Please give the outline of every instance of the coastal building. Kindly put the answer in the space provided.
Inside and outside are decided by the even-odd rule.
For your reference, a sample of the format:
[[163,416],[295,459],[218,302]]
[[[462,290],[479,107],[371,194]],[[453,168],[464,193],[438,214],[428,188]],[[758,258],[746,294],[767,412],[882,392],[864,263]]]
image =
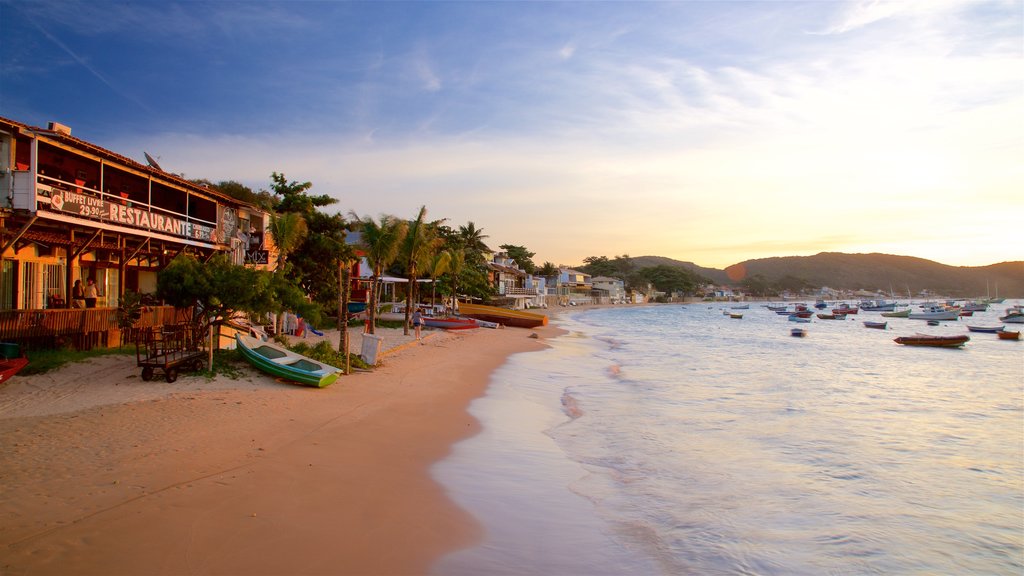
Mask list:
[[626,303],[626,294],[624,281],[618,278],[603,276],[592,277],[592,285],[595,290],[599,290],[606,293],[606,297],[610,303]]
[[276,265],[277,251],[268,232],[269,214],[263,209],[165,171],[147,154],[146,165],[73,136],[71,128],[54,122],[43,129],[0,117],[0,310],[42,310],[74,307],[70,292],[76,280],[85,285],[91,280],[98,289],[97,307],[115,307],[126,290],[144,294],[155,292],[157,273],[179,253],[191,253],[203,261],[218,253],[226,253],[234,263],[268,268]]
[[594,302],[596,296],[593,292],[592,276],[584,272],[569,268],[559,267],[555,283],[555,291],[560,305],[574,305],[588,304]]
[[492,255],[491,260],[487,262],[488,270],[488,276],[497,295],[497,300],[504,300],[515,309],[520,309],[546,306],[547,286],[545,278],[527,273],[518,263],[504,252],[499,252]]

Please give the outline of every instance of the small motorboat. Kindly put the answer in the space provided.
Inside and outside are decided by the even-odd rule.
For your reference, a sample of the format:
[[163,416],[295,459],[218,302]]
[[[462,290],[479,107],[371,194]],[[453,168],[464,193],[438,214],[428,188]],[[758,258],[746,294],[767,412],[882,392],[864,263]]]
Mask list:
[[1003,330],[996,333],[1001,340],[1020,340],[1020,331],[1009,331]]
[[815,315],[820,319],[825,320],[845,320],[846,316],[845,314],[834,314],[836,313],[829,314],[823,313],[819,313]]
[[841,304],[839,307],[832,309],[833,314],[839,315],[842,314],[858,314],[859,310],[857,306],[851,306],[847,304]]
[[913,346],[948,347],[961,347],[969,341],[970,337],[965,335],[951,336],[942,336],[921,334],[917,334],[913,336],[898,337],[893,340],[899,344]]
[[887,322],[867,321],[862,322],[866,328],[879,329],[885,330],[887,326]]
[[910,312],[909,308],[903,310],[888,312],[882,312],[881,316],[885,317],[894,318],[905,318],[909,317]]
[[271,375],[313,387],[322,388],[334,382],[342,370],[293,352],[282,346],[270,341],[264,342],[242,333],[236,334],[237,349],[254,367]]
[[788,316],[788,320],[792,322],[805,323],[810,323],[811,321],[810,317],[800,315],[796,314],[792,314]]
[[1006,315],[999,318],[1000,321],[1007,323],[1024,323],[1024,306],[1016,305],[1006,310]]
[[946,308],[942,306],[931,306],[923,308],[921,312],[913,312],[909,313],[908,318],[913,319],[936,320],[956,320],[959,316],[959,311]]
[[730,318],[735,319],[742,319],[743,315],[742,313],[729,313]]
[[975,326],[968,325],[967,327],[969,331],[973,332],[986,333],[996,333],[1004,330],[1004,326],[995,326],[991,327]]
[[807,330],[802,328],[793,328],[791,331],[791,335],[795,337],[805,337],[807,333]]

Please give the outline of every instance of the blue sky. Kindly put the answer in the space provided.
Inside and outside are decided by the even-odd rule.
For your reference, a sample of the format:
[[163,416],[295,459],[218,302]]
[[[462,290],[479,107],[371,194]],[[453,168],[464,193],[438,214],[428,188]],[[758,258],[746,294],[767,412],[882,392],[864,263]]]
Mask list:
[[592,255],[662,255],[718,268],[751,258],[835,251],[902,253],[960,266],[1024,259],[1021,243],[1007,239],[1024,207],[1024,6],[1021,2],[185,2],[0,2],[0,115],[38,126],[54,120],[72,127],[74,135],[141,161],[146,150],[167,170],[193,178],[240,181],[256,189],[268,187],[271,171],[314,184],[313,191],[338,197],[338,211],[413,217],[422,204],[432,217],[482,227],[494,249],[503,242],[527,246],[540,262],[573,265]]

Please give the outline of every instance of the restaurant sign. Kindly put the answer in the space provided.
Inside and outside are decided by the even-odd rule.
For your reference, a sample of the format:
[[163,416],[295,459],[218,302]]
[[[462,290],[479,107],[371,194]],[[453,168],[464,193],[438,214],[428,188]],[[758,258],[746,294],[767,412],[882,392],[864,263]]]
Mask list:
[[51,195],[51,205],[54,210],[129,226],[177,236],[206,241],[213,241],[215,234],[215,228],[186,221],[178,218],[118,203],[109,202],[97,197],[54,189]]

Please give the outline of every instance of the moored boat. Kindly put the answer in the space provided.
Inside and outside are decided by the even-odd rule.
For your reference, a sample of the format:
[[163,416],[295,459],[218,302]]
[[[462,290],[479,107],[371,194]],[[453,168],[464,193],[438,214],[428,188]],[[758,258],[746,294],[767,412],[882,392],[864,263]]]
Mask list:
[[880,329],[885,330],[887,326],[887,322],[867,321],[862,322],[866,328]]
[[742,313],[730,313],[729,316],[733,319],[742,319],[743,315]]
[[805,337],[807,333],[807,330],[802,328],[793,328],[791,331],[791,335],[795,337]]
[[845,314],[832,314],[818,313],[817,316],[819,319],[826,320],[845,320],[846,316]]
[[859,310],[856,306],[851,306],[847,304],[842,304],[838,307],[832,309],[833,314],[858,314]]
[[1005,340],[1020,340],[1020,331],[1011,331],[1004,330],[997,332],[998,338]]
[[957,320],[959,314],[958,310],[951,310],[941,306],[930,306],[922,309],[920,312],[911,312],[907,317],[911,319],[940,320]]
[[882,312],[881,316],[885,317],[894,318],[907,318],[911,312],[909,308],[903,310],[888,312]]
[[522,310],[516,310],[484,305],[458,302],[458,310],[460,315],[515,327],[532,328],[547,325],[549,319],[546,315],[534,313]]
[[788,318],[789,321],[801,323],[810,323],[811,319],[807,316],[803,316],[796,314],[791,314]]
[[970,340],[970,337],[965,335],[949,336],[944,336],[920,334],[915,335],[895,338],[894,341],[899,344],[915,346],[944,347],[960,347]]
[[876,301],[862,301],[859,306],[861,310],[865,311],[880,312],[890,312],[894,311],[897,304],[896,302],[886,302],[882,300]]
[[1006,309],[1006,315],[999,318],[1000,321],[1007,323],[1024,323],[1024,307],[1019,305]]
[[969,331],[973,332],[988,333],[996,333],[1001,331],[1005,328],[1002,326],[991,326],[993,327],[974,326],[968,325],[967,327]]
[[240,352],[253,366],[266,373],[309,386],[322,388],[334,382],[342,370],[291,351],[284,347],[273,342],[263,342],[239,332],[236,336],[237,347]]

